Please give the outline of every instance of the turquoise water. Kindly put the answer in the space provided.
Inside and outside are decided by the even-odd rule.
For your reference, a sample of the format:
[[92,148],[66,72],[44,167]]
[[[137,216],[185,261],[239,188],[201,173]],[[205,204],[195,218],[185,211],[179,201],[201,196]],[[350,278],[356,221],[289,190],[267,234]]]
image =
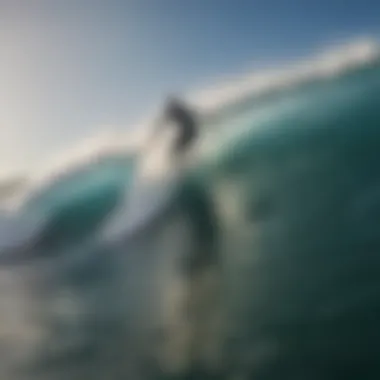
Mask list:
[[12,380],[31,379],[228,379],[282,380],[293,379],[377,379],[380,375],[378,360],[380,332],[380,230],[380,67],[375,65],[331,79],[281,91],[235,111],[236,115],[221,122],[220,131],[208,137],[212,143],[197,166],[186,173],[168,208],[139,235],[131,239],[103,244],[99,237],[108,217],[116,211],[132,179],[134,164],[130,158],[110,159],[76,174],[71,173],[29,200],[22,211],[39,214],[48,221],[39,246],[31,248],[27,259],[0,268],[0,348],[4,348],[0,368],[0,377]]
[[43,189],[29,199],[23,207],[23,212],[40,215],[40,219],[46,219],[49,226],[44,233],[44,240],[50,244],[66,244],[83,239],[89,235],[94,234],[99,226],[110,213],[114,212],[119,200],[123,197],[133,175],[133,158],[129,157],[106,158],[99,163],[87,167],[79,172],[67,173],[63,178],[56,181],[50,186]]

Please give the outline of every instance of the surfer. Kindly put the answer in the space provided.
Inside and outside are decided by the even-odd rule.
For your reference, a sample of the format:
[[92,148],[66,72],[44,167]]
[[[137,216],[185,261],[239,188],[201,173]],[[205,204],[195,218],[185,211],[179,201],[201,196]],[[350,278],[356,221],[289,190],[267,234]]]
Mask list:
[[147,150],[155,149],[156,145],[160,145],[159,140],[165,139],[164,135],[171,129],[174,134],[174,141],[172,140],[171,152],[178,158],[178,156],[187,152],[198,136],[198,127],[196,118],[193,111],[189,109],[186,104],[176,97],[170,97],[167,101],[162,113],[159,118],[154,127],[148,143],[146,146]]
[[124,202],[119,205],[118,212],[111,217],[104,230],[108,240],[114,240],[116,236],[130,236],[135,234],[139,231],[143,231],[145,227],[153,222],[168,206],[177,192],[181,182],[183,173],[189,160],[188,155],[198,135],[196,119],[192,111],[182,102],[175,97],[170,97],[167,102],[159,118],[155,124],[147,142],[140,154],[136,164],[133,180],[126,193]]

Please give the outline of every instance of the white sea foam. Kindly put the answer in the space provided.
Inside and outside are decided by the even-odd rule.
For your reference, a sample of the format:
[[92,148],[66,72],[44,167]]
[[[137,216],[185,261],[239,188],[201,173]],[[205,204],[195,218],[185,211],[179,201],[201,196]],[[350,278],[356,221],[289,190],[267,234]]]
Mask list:
[[217,113],[222,109],[236,104],[248,97],[259,97],[265,95],[269,92],[277,91],[291,87],[302,85],[312,81],[328,79],[335,76],[344,74],[348,71],[370,64],[378,60],[380,55],[380,47],[374,39],[366,38],[354,40],[345,44],[324,49],[311,56],[279,67],[275,69],[261,70],[245,73],[231,77],[224,84],[213,86],[191,94],[188,97],[189,102],[195,106],[202,113]]

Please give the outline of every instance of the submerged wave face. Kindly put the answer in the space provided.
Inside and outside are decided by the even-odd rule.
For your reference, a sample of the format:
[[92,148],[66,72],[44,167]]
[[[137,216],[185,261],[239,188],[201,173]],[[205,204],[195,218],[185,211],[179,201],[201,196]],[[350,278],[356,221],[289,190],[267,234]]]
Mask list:
[[104,165],[77,177],[70,176],[26,202],[21,212],[33,214],[38,210],[47,221],[41,238],[34,245],[14,254],[14,259],[0,264],[0,378],[9,380],[160,379],[317,379],[377,379],[380,375],[378,342],[380,338],[380,240],[378,231],[380,196],[380,67],[373,65],[324,82],[316,82],[286,91],[259,103],[254,102],[230,124],[237,133],[220,136],[217,151],[184,177],[164,212],[139,234],[109,242],[101,241],[101,232],[121,203],[131,177],[129,163]]

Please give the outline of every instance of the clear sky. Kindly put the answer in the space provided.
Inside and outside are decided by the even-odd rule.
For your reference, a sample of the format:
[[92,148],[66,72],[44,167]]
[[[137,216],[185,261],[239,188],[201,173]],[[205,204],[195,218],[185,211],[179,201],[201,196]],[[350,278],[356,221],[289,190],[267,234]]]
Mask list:
[[297,56],[332,40],[377,34],[380,26],[380,2],[372,0],[125,0],[0,0],[0,172],[24,167],[34,163],[107,125],[124,128],[141,117],[155,105],[169,92],[197,88],[217,77],[267,62]]

